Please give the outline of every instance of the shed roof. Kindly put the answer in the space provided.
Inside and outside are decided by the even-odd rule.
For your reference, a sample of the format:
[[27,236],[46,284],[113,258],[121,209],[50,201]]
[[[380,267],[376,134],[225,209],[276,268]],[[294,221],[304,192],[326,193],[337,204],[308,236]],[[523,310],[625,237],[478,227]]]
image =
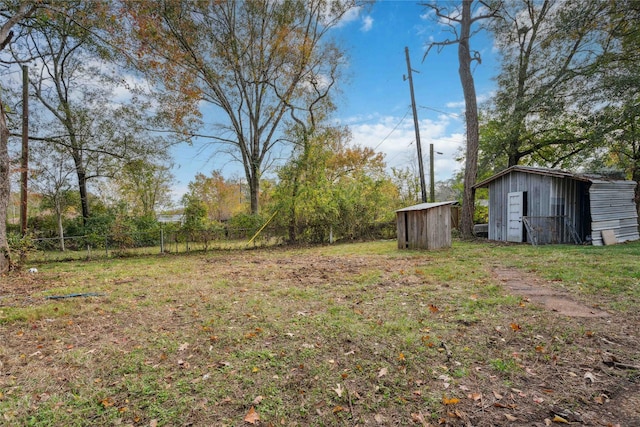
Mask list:
[[585,175],[577,174],[556,169],[521,166],[517,165],[508,168],[474,185],[475,188],[480,188],[487,187],[490,183],[499,178],[512,172],[521,172],[542,175],[563,178],[569,178],[583,181],[590,182],[592,179]]
[[417,211],[429,209],[446,205],[451,205],[459,203],[456,201],[447,201],[445,202],[423,203],[408,207],[402,209],[396,210],[396,212]]

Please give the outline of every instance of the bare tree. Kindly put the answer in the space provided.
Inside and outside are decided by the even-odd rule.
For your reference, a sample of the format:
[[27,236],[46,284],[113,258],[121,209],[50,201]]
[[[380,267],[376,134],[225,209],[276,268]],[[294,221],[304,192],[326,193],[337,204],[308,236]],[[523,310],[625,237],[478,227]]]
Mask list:
[[337,25],[346,12],[355,5],[355,0],[298,0],[282,2],[259,0],[237,2],[183,1],[135,2],[129,14],[136,35],[130,39],[139,41],[138,51],[150,76],[159,77],[165,87],[180,90],[184,95],[218,108],[222,118],[216,120],[215,131],[201,136],[229,148],[229,153],[243,165],[250,192],[252,213],[258,213],[261,176],[270,163],[275,148],[282,142],[289,111],[294,108],[307,110],[310,91],[324,93],[323,86],[334,81],[335,71],[343,62],[343,51],[328,39],[328,31]]
[[466,139],[463,201],[460,225],[460,230],[463,238],[473,238],[473,218],[475,202],[475,185],[477,176],[478,164],[479,131],[477,103],[475,85],[471,66],[474,61],[481,62],[480,52],[470,49],[470,40],[473,34],[480,30],[473,27],[478,21],[496,17],[501,7],[501,2],[490,2],[479,0],[462,0],[460,5],[453,8],[441,3],[427,3],[423,5],[432,11],[438,21],[447,25],[454,37],[443,41],[429,43],[423,61],[434,46],[440,52],[445,46],[458,44],[459,75],[465,100]]

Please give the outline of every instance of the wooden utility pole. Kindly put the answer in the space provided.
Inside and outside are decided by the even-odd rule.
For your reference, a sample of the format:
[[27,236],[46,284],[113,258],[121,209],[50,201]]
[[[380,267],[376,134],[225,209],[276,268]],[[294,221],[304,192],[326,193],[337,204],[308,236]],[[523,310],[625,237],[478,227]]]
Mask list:
[[23,80],[22,103],[22,145],[21,168],[21,207],[20,211],[21,231],[23,238],[26,234],[27,230],[27,207],[28,189],[27,185],[28,177],[28,142],[29,138],[28,131],[28,66],[23,64],[22,69]]
[[429,201],[433,203],[434,201],[435,203],[435,184],[434,161],[434,147],[433,143],[430,143],[429,146],[430,152],[429,157],[430,155],[430,194]]
[[409,51],[408,47],[405,47],[406,61],[407,62],[408,76],[405,80],[408,79],[410,87],[411,99],[413,114],[415,131],[417,150],[421,189],[422,199],[423,203],[427,202],[427,196],[424,170],[422,153],[419,130],[419,125],[415,100],[412,76],[412,71],[410,63]]

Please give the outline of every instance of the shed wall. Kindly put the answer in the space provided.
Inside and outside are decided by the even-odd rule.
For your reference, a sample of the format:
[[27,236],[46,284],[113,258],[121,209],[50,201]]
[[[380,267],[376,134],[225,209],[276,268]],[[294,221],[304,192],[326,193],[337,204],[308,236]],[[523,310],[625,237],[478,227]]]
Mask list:
[[509,192],[525,192],[527,210],[524,215],[534,217],[567,216],[580,235],[582,228],[582,219],[580,204],[581,196],[584,192],[584,183],[573,179],[537,174],[533,174],[514,171],[496,179],[489,184],[489,223],[488,236],[489,240],[507,241],[507,196]]
[[446,247],[450,247],[452,243],[451,232],[451,205],[444,205],[423,210],[407,211],[401,211],[397,212],[397,225],[398,249],[427,249],[431,250]]

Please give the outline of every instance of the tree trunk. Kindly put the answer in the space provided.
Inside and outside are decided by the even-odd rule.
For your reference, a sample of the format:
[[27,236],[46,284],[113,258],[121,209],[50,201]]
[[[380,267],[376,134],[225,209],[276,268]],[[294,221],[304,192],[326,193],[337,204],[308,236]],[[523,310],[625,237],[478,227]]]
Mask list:
[[63,221],[63,216],[61,203],[58,195],[55,202],[56,208],[57,225],[59,240],[59,246],[61,251],[64,252],[65,250],[64,234]]
[[477,175],[477,170],[479,138],[477,103],[474,81],[471,69],[472,58],[469,45],[471,21],[471,10],[472,0],[463,0],[460,33],[460,39],[458,45],[459,67],[459,74],[464,94],[465,104],[466,134],[467,134],[465,164],[463,199],[460,226],[462,237],[468,239],[473,237],[473,229],[474,223],[473,219],[475,206],[475,186]]
[[255,166],[251,165],[251,171],[250,176],[247,177],[249,186],[250,196],[250,202],[251,214],[256,215],[259,213],[259,179],[260,181],[258,170]]
[[296,169],[292,189],[291,200],[290,216],[289,223],[289,242],[293,244],[297,242],[297,232],[296,209],[297,199],[299,184],[299,173]]
[[[87,190],[87,183],[86,172],[83,165],[82,160],[81,154],[77,153],[74,148],[73,156],[78,182],[81,203],[82,217],[83,221],[83,225],[86,225],[90,212]],[[74,140],[72,137],[72,143]]]
[[10,251],[8,243],[6,224],[8,204],[10,197],[9,155],[8,150],[9,131],[7,127],[3,104],[0,99],[0,274],[7,273],[11,264]]

